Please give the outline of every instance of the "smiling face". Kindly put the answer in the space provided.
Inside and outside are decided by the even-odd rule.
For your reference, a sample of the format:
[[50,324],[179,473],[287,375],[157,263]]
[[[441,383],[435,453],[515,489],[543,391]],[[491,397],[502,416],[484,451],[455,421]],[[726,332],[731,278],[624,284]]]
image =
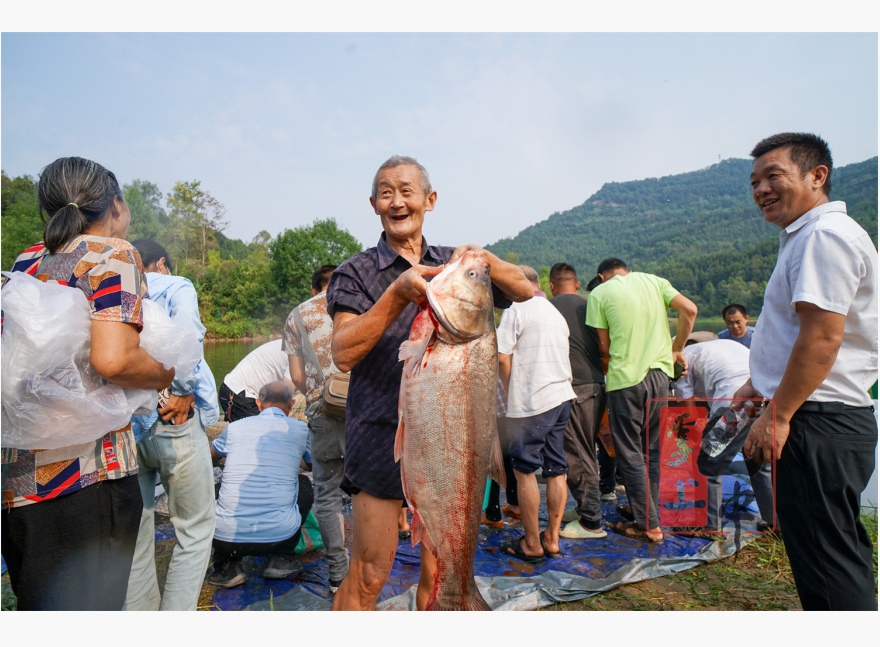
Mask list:
[[377,194],[375,199],[371,197],[370,201],[375,211],[380,217],[384,231],[389,239],[401,242],[410,240],[421,239],[425,212],[433,210],[437,195],[435,191],[426,196],[420,185],[420,173],[417,167],[410,165],[400,166],[382,169],[377,178]]
[[753,198],[767,221],[783,229],[817,205],[828,202],[828,199],[822,188],[827,177],[827,166],[818,166],[801,177],[801,169],[790,157],[790,147],[786,146],[769,151],[755,160],[750,179]]

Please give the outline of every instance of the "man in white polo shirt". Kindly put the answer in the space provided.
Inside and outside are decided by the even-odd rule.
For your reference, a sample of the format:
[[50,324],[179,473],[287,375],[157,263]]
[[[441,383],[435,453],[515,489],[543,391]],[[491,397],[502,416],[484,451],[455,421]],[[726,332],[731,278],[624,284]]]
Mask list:
[[[730,399],[740,386],[749,379],[749,362],[750,352],[748,347],[730,339],[721,339],[712,332],[695,332],[689,336],[684,351],[688,369],[676,382],[677,397],[684,399],[709,400],[710,418],[730,407]],[[711,540],[723,540],[722,530],[724,506],[721,473],[706,475],[708,487],[708,519],[705,528],[691,528],[683,533]],[[752,487],[762,518],[759,529],[773,528],[773,497],[771,464],[765,464],[760,468],[749,460],[747,466]],[[738,452],[746,438],[741,438],[738,447],[731,446],[730,451]]]
[[[569,357],[569,328],[564,316],[546,299],[537,296],[527,301],[513,304],[502,316],[498,331],[499,373],[508,393],[507,430],[510,441],[509,454],[517,482],[519,503],[525,536],[500,545],[503,557],[514,557],[533,564],[543,563],[545,557],[561,557],[558,544],[559,534],[567,493],[565,482],[568,466],[564,443],[564,433],[569,422],[572,400],[577,397],[572,387],[572,375]],[[549,520],[545,532],[539,532],[540,493],[535,473],[539,468],[547,482],[546,493]],[[538,294],[540,290],[539,280],[534,268],[519,266]]]
[[752,340],[750,362],[751,378],[734,397],[773,399],[775,403],[753,425],[744,447],[746,454],[765,462],[777,459],[777,510],[799,597],[805,610],[877,610],[872,569],[872,544],[860,520],[860,497],[874,469],[877,427],[868,392],[877,375],[878,317],[876,251],[867,233],[847,215],[845,202],[830,202],[832,159],[827,143],[813,134],[783,133],[760,141],[750,153],[755,160],[751,176],[752,196],[767,221],[781,228],[778,262],[766,287],[764,305]]

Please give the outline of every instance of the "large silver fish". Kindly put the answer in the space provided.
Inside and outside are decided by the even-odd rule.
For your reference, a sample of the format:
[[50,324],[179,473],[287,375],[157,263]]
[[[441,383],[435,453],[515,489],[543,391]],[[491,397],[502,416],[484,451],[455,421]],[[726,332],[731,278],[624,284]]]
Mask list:
[[504,473],[496,421],[497,344],[488,264],[471,251],[458,258],[428,284],[428,306],[420,311],[414,322],[409,339],[401,345],[399,357],[405,361],[399,401],[399,425],[395,445],[395,460],[400,460],[404,494],[412,514],[412,546],[421,541],[438,561],[434,586],[426,610],[491,610],[474,583],[473,566],[487,476],[504,485]]

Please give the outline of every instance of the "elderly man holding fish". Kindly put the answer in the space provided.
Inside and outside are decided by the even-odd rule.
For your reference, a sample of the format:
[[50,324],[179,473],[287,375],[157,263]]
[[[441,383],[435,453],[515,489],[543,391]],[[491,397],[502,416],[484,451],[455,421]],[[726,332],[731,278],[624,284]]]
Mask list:
[[[328,311],[334,320],[332,357],[339,370],[351,371],[351,384],[347,407],[345,472],[342,487],[352,495],[354,521],[352,556],[349,572],[335,596],[334,610],[372,609],[390,573],[398,543],[397,516],[404,495],[400,464],[395,461],[395,441],[400,421],[398,413],[403,367],[397,356],[413,331],[413,347],[427,356],[436,337],[445,335],[436,319],[422,318],[438,331],[417,339],[413,324],[420,309],[428,305],[428,278],[440,274],[445,266],[465,257],[470,268],[463,276],[477,283],[491,275],[491,297],[496,307],[506,308],[514,301],[526,301],[534,292],[519,268],[478,247],[469,245],[456,248],[429,246],[421,233],[425,214],[434,208],[437,198],[426,170],[411,157],[393,156],[378,169],[373,181],[370,203],[384,230],[377,245],[348,259],[334,272],[328,290]],[[421,577],[417,593],[417,608],[426,609],[433,589],[436,599],[438,563],[423,539],[421,548]],[[481,484],[475,477],[473,486],[482,494],[487,470],[483,459]],[[497,373],[497,354],[490,363],[493,376]],[[427,538],[425,528],[412,539]],[[489,326],[494,345],[494,326]]]

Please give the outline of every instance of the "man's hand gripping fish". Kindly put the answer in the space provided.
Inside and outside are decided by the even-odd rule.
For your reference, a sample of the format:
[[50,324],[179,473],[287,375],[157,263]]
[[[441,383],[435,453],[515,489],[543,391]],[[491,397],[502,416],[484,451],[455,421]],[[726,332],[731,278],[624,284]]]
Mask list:
[[504,472],[496,422],[497,343],[488,263],[472,252],[467,252],[428,283],[428,305],[416,316],[409,339],[402,344],[398,358],[405,360],[399,403],[399,423],[393,456],[401,462],[402,486],[412,516],[412,546],[421,541],[438,560],[436,577],[426,610],[491,610],[474,583],[473,568],[487,475],[505,487]]

